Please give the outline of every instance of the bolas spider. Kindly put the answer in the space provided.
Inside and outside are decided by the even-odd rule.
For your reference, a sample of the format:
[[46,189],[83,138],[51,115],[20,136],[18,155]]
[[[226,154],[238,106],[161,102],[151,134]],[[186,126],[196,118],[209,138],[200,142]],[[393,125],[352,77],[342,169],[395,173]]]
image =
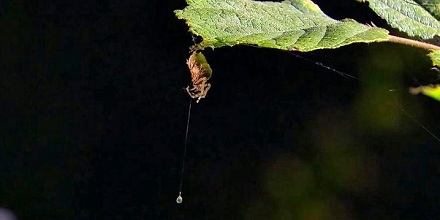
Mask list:
[[197,103],[203,98],[205,98],[209,89],[211,88],[211,84],[206,82],[210,79],[212,74],[212,70],[205,57],[201,52],[194,51],[190,56],[187,62],[188,67],[190,71],[192,80],[192,88],[189,86],[185,89],[191,98],[197,98]]

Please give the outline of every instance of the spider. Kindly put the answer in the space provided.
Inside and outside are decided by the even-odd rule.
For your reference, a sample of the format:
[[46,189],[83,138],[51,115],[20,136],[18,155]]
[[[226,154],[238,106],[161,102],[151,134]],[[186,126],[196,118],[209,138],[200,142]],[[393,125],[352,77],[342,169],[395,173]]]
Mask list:
[[202,53],[194,51],[191,55],[187,61],[187,64],[191,74],[192,82],[192,88],[189,86],[185,88],[185,89],[191,98],[197,98],[197,103],[203,98],[205,98],[209,89],[211,88],[211,84],[206,82],[210,79],[212,74],[212,70],[206,60],[206,59]]

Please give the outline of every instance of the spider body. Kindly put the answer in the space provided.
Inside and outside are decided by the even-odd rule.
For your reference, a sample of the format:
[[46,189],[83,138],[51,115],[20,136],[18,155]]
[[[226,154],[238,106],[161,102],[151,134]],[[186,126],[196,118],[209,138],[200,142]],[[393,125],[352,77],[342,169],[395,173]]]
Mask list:
[[207,93],[211,87],[211,84],[207,82],[210,78],[212,74],[212,70],[206,60],[203,54],[199,52],[193,52],[187,61],[187,64],[191,74],[192,88],[189,86],[185,89],[191,98],[196,98],[198,103],[201,99],[206,97]]

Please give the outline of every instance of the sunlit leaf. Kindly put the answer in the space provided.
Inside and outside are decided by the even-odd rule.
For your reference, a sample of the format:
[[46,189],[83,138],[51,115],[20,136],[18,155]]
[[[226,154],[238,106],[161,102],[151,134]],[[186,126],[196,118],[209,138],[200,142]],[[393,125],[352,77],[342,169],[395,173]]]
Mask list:
[[436,17],[436,19],[440,20],[440,0],[417,0],[415,1],[419,4],[429,12],[435,17]]
[[438,101],[440,101],[440,85],[426,85],[428,86],[424,86],[414,87],[410,88],[410,93],[414,94],[418,94],[421,93]]
[[387,30],[358,23],[352,19],[335,20],[324,14],[316,4],[308,0],[287,0],[283,2],[262,2],[246,0],[187,0],[188,6],[184,9],[175,11],[178,18],[186,20],[191,32],[195,35],[201,36],[204,40],[194,49],[201,49],[209,47],[233,46],[239,44],[245,44],[277,49],[307,51],[326,48],[336,48],[353,43],[360,42],[386,41],[388,34]]
[[362,0],[369,2],[369,7],[374,11],[381,17],[387,21],[391,26],[400,30],[406,33],[410,36],[415,36],[420,37],[424,39],[431,39],[436,35],[440,35],[440,22],[435,18],[427,11],[423,7],[413,0]]
[[428,54],[428,55],[431,59],[433,63],[433,65],[438,66],[436,67],[440,67],[440,51],[438,50],[436,51],[434,51]]

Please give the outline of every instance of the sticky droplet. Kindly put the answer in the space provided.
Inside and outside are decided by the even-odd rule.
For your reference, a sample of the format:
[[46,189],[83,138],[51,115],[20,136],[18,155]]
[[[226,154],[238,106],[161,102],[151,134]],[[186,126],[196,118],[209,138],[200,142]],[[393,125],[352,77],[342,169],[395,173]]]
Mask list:
[[182,199],[181,195],[179,195],[176,200],[176,203],[181,204],[183,201],[183,197]]

